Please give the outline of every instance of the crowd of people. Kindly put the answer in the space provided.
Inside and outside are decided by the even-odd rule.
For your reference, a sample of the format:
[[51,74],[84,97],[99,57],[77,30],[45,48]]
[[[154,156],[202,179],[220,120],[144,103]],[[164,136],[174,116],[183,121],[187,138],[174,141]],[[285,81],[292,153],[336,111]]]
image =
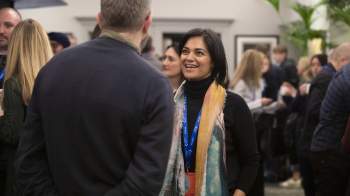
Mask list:
[[222,195],[245,196],[264,196],[264,182],[279,182],[282,187],[303,187],[306,196],[350,196],[350,101],[350,42],[341,44],[328,54],[317,54],[310,57],[302,57],[297,64],[289,58],[287,47],[280,45],[274,48],[271,55],[268,47],[260,46],[246,50],[234,70],[229,70],[224,48],[220,36],[211,29],[194,28],[186,33],[181,42],[168,45],[159,59],[155,55],[152,39],[148,34],[152,21],[149,0],[101,0],[101,8],[91,41],[77,45],[74,36],[59,32],[47,33],[37,20],[21,18],[21,14],[13,8],[0,8],[0,80],[3,88],[2,113],[0,120],[0,195],[11,196],[77,196],[153,195],[214,196]]

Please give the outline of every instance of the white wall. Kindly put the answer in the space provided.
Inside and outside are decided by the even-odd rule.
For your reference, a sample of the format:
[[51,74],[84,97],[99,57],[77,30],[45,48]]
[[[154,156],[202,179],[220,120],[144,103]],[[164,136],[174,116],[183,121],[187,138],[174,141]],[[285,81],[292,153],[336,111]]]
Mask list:
[[85,29],[75,18],[77,16],[85,16],[94,17],[99,9],[99,0],[65,0],[68,4],[68,6],[62,6],[46,8],[30,9],[24,9],[20,11],[24,18],[32,18],[37,20],[44,26],[47,31],[53,31],[72,32],[78,37],[79,43],[88,40],[89,38],[88,32]]
[[234,31],[235,34],[271,34],[279,32],[278,26],[279,22],[279,18],[272,8],[262,0],[186,0],[153,0],[153,12],[155,17],[164,18],[187,18],[224,19],[231,19],[235,20]]
[[280,31],[279,29],[280,21],[279,17],[273,8],[262,0],[183,0],[153,0],[153,14],[155,18],[182,19],[189,19],[196,20],[194,19],[205,20],[233,20],[233,22],[229,29],[230,33],[229,37],[225,40],[229,43],[224,43],[229,63],[229,69],[232,70],[235,63],[234,50],[234,37],[239,34],[250,35],[278,35]]
[[[274,10],[262,0],[177,0],[152,0],[152,10],[154,18],[188,18],[195,19],[199,18],[212,19],[235,19],[235,24],[233,30],[235,34],[274,34],[279,33],[278,25],[280,22],[278,17]],[[95,17],[95,16],[99,9],[99,0],[66,0],[69,6],[56,7],[50,8],[29,9],[19,10],[25,18],[33,18],[39,20],[45,27],[49,31],[72,31],[77,34],[81,41],[87,41],[87,34],[82,32],[82,25],[77,22],[74,18],[79,16],[88,17]]]
[[[230,36],[227,40],[232,43],[225,43],[229,58],[231,65],[233,63],[234,43],[234,36],[238,34],[255,35],[268,35],[272,34],[279,35],[279,31],[280,19],[273,8],[262,0],[175,0],[152,0],[152,9],[153,17],[157,19],[182,19],[221,20],[234,20],[230,29]],[[90,21],[90,27],[95,22],[94,18],[99,9],[99,0],[66,0],[69,6],[46,8],[27,10],[19,10],[25,18],[33,18],[41,22],[48,31],[57,31],[74,32],[81,43],[89,39],[87,26],[78,21],[76,17],[82,17]]]

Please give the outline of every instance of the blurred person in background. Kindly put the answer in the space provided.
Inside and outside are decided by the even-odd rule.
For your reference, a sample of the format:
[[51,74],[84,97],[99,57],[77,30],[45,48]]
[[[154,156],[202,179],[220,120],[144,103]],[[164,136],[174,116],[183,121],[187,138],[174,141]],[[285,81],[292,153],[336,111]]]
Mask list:
[[32,19],[28,19],[19,23],[13,30],[9,43],[4,85],[4,97],[3,101],[4,115],[0,119],[0,141],[3,147],[4,153],[7,157],[7,164],[6,193],[2,193],[1,195],[11,196],[15,195],[15,183],[14,164],[15,154],[17,150],[19,138],[19,131],[23,128],[26,115],[26,109],[31,99],[35,79],[40,70],[49,60],[53,56],[49,40],[45,31],[39,23]]
[[263,61],[262,76],[265,82],[265,87],[262,93],[262,96],[265,97],[273,99],[275,102],[278,98],[278,94],[281,84],[282,86],[282,81],[281,70],[280,68],[272,64],[268,54],[264,53]]
[[71,32],[67,33],[66,34],[68,38],[70,43],[70,47],[78,45],[78,40],[75,34]]
[[182,63],[180,57],[181,53],[178,45],[177,44],[173,44],[169,46],[165,50],[164,54],[161,59],[162,65],[162,70],[163,74],[167,76],[169,79],[173,89],[174,93],[179,87],[183,81],[184,80],[181,68]]
[[[258,120],[262,113],[262,109],[266,106],[270,105],[273,101],[273,99],[265,97],[262,97],[264,88],[265,86],[265,82],[262,77],[262,74],[267,72],[270,67],[269,66],[265,55],[257,50],[252,49],[245,51],[236,71],[230,85],[231,90],[239,95],[244,99],[253,115],[255,124]],[[263,157],[261,157],[259,162],[259,166],[258,170],[257,177],[254,182],[253,187],[251,191],[248,195],[253,196],[264,196],[264,176],[263,161]],[[263,152],[261,140],[262,140],[262,135],[265,130],[261,130],[260,127],[257,127],[257,141],[259,154]]]
[[329,64],[327,55],[323,54],[317,54],[312,57],[310,61],[311,67],[311,72],[314,77],[311,82],[304,87],[303,84],[300,88],[300,94],[307,95],[306,105],[304,106],[305,110],[302,112],[305,113],[301,128],[301,131],[298,143],[298,159],[300,167],[300,171],[302,179],[302,186],[304,190],[305,196],[315,196],[316,192],[315,183],[312,166],[310,158],[310,146],[312,135],[319,121],[321,103],[325,95],[328,85],[331,80],[333,75],[336,71],[332,64],[333,60],[331,58]]
[[99,25],[97,24],[96,24],[91,34],[91,39],[94,39],[99,37],[101,33],[101,29]]
[[310,82],[312,78],[312,73],[310,68],[311,66],[309,57],[305,56],[304,57],[300,57],[297,65],[297,69],[299,77],[300,82],[301,84]]
[[272,99],[264,97],[262,97],[262,93],[265,85],[262,79],[262,72],[263,60],[264,54],[256,50],[251,49],[246,51],[245,51],[232,80],[230,87],[231,90],[241,96],[246,102],[249,108],[253,113],[257,110],[272,103]]
[[[309,69],[303,69],[302,73],[300,73],[302,77],[301,80],[301,85],[299,88],[299,90],[301,95],[306,95],[309,93],[311,82],[321,71],[327,64],[328,66],[328,56],[324,54],[318,54],[313,56],[312,55],[311,59],[308,64],[309,65]],[[299,73],[299,68],[298,71]],[[303,80],[304,77],[304,82]]]
[[299,78],[295,62],[293,59],[288,58],[288,51],[287,47],[282,45],[279,45],[274,48],[273,49],[272,58],[275,65],[281,68],[283,77],[283,81],[286,82],[290,83],[294,88],[298,88],[299,84]]
[[149,36],[144,40],[141,52],[141,56],[158,70],[161,70],[162,66],[161,62],[158,59],[155,54],[155,50],[153,45],[153,41],[152,37]]
[[[287,167],[288,177],[278,185],[285,188],[301,188],[301,180],[299,168],[298,156],[297,151],[298,153],[297,147],[300,136],[303,121],[305,113],[305,107],[307,99],[307,95],[293,88],[297,94],[295,96],[291,96],[286,106],[288,106],[286,111],[287,117],[285,124],[284,133],[284,142],[286,150],[286,160],[285,164]],[[310,85],[311,81],[314,77],[310,60],[307,56],[303,57],[300,57],[297,66],[299,80],[302,85],[299,89],[302,89],[304,85]]]
[[66,48],[70,47],[71,44],[68,37],[65,33],[57,32],[49,32],[48,35],[51,45],[54,55],[55,55],[61,52]]

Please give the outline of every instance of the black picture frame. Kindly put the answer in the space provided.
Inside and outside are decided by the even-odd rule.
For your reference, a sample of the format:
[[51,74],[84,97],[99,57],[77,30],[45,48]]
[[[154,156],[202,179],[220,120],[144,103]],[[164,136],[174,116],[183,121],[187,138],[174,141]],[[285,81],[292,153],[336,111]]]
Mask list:
[[235,67],[237,66],[244,52],[245,51],[249,49],[254,49],[258,47],[259,46],[265,47],[267,50],[268,54],[272,54],[272,49],[279,44],[279,35],[242,35],[240,34],[235,36]]

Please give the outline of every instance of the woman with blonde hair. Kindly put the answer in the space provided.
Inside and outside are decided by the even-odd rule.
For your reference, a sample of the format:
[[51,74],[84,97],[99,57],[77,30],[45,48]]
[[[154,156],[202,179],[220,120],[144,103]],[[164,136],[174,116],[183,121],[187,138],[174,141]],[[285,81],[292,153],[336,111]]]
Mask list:
[[249,49],[244,53],[240,63],[235,73],[233,80],[231,81],[230,88],[232,91],[238,94],[246,101],[249,108],[253,113],[260,108],[264,106],[269,105],[272,101],[272,99],[262,97],[262,92],[264,88],[264,84],[262,78],[263,59],[264,57],[263,53],[253,49]]
[[3,106],[4,114],[0,119],[0,141],[2,144],[4,153],[8,161],[7,164],[6,195],[14,195],[15,191],[14,186],[14,169],[13,167],[15,154],[18,143],[18,132],[23,126],[26,113],[26,108],[30,101],[36,76],[40,70],[49,60],[53,56],[49,40],[45,31],[39,23],[31,19],[20,22],[14,29],[10,38],[7,62],[5,69],[4,91]]
[[300,82],[301,84],[306,82],[310,82],[311,81],[313,76],[312,74],[310,60],[307,56],[304,56],[299,59],[297,66],[298,74],[300,78]]

